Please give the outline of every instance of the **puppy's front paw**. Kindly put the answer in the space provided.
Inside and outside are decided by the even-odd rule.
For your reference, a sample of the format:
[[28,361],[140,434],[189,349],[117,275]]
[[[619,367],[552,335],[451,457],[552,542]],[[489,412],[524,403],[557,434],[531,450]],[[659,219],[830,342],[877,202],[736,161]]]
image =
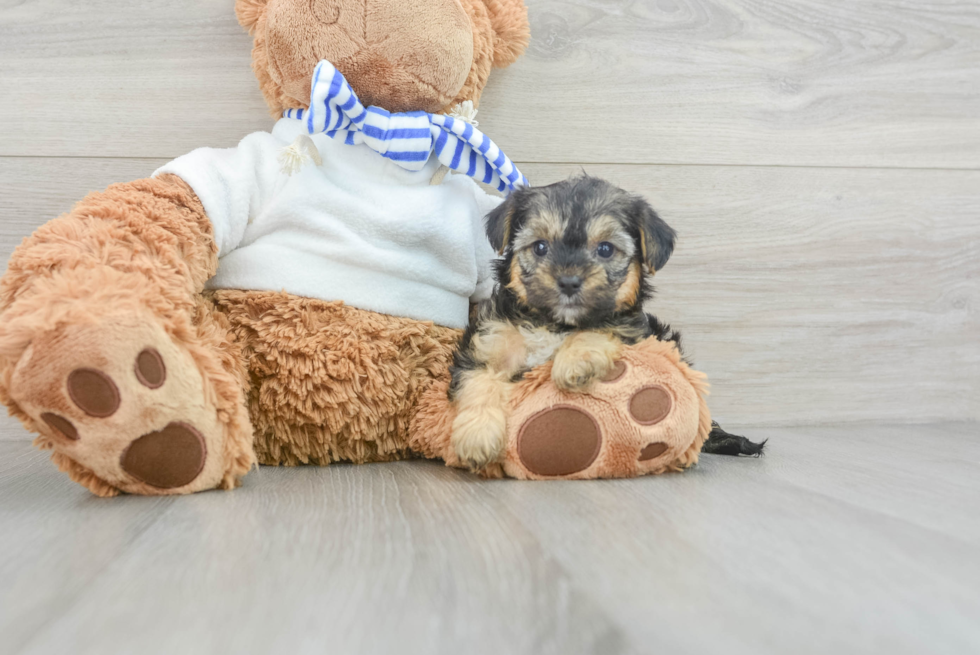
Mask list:
[[556,352],[551,375],[554,384],[563,391],[576,392],[585,392],[590,388],[595,380],[603,378],[614,368],[621,344],[605,335],[587,332],[574,335]]
[[588,390],[596,378],[603,377],[608,371],[601,367],[596,362],[583,359],[575,360],[565,357],[563,358],[556,358],[552,370],[552,380],[560,390],[572,392],[584,392]]
[[460,411],[453,423],[452,444],[457,457],[472,470],[480,470],[499,460],[504,452],[506,440],[506,420],[501,412]]

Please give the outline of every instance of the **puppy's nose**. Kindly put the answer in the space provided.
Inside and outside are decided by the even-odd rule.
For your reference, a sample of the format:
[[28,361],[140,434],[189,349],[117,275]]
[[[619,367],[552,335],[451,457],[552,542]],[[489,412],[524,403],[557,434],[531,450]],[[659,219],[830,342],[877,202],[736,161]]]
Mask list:
[[558,278],[558,286],[562,294],[568,296],[573,296],[580,291],[582,284],[582,278],[579,276],[562,276]]

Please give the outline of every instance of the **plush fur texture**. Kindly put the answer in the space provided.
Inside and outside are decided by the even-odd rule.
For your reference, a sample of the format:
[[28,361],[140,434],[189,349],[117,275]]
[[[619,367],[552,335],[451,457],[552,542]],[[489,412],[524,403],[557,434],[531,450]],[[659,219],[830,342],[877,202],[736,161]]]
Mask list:
[[408,456],[408,426],[422,391],[437,379],[447,378],[453,350],[461,332],[420,321],[359,310],[337,302],[324,302],[283,293],[222,290],[207,294],[217,315],[235,337],[249,380],[247,401],[255,435],[255,450],[259,463],[272,465],[327,464],[337,461],[366,462],[400,459]]
[[[37,438],[59,469],[96,494],[177,494],[235,487],[256,462],[291,465],[390,460],[409,456],[411,449],[458,464],[449,442],[453,413],[448,401],[449,367],[459,331],[281,293],[252,291],[202,291],[218,265],[211,225],[198,198],[180,178],[165,176],[116,185],[82,199],[69,213],[42,226],[16,250],[0,283],[0,398]],[[446,109],[465,99],[477,102],[493,66],[507,66],[523,52],[529,36],[525,6],[518,0],[363,0],[237,0],[238,19],[254,35],[253,66],[273,116],[287,107],[305,107],[313,65],[323,57],[335,61],[363,98],[387,109]],[[603,362],[624,363],[624,372],[581,408],[592,415],[602,436],[588,465],[564,477],[632,476],[691,466],[710,427],[703,377],[683,363],[667,326],[634,318],[615,329],[617,340]],[[586,354],[603,351],[603,344],[581,341],[565,372],[548,362],[526,373],[505,399],[514,415],[582,401],[583,395],[568,391]],[[547,437],[508,432],[501,461],[482,470],[488,476],[547,477],[550,453],[561,466],[564,447],[548,449]],[[648,267],[669,256],[665,233],[640,227],[630,237]],[[647,296],[643,276],[628,269],[611,301],[621,313]],[[149,352],[164,380],[147,379],[141,360]],[[514,212],[496,216],[494,226],[520,223]],[[553,339],[546,329],[538,335],[542,353]],[[538,293],[523,278],[512,292]],[[576,320],[578,329],[599,326],[586,316]],[[509,232],[492,231],[505,251]],[[652,379],[658,387],[640,398]]]
[[394,111],[444,111],[467,99],[477,104],[492,68],[508,66],[525,50],[530,35],[525,6],[518,0],[396,0],[238,0],[235,7],[240,23],[254,35],[253,67],[272,114],[278,117],[284,109],[305,107],[309,100],[310,78],[319,59],[329,59],[355,88],[362,102]]
[[[0,284],[0,397],[37,437],[59,468],[96,494],[180,494],[213,488],[232,489],[256,462],[291,465],[390,460],[409,456],[412,449],[456,463],[447,430],[454,418],[448,401],[449,368],[459,331],[271,291],[202,291],[218,265],[210,221],[190,188],[177,177],[164,177],[116,185],[84,199],[68,214],[41,227],[17,249]],[[496,338],[536,344],[536,357],[498,367],[523,378],[499,399],[518,420],[506,430],[501,460],[483,469],[483,474],[522,477],[613,477],[676,470],[692,465],[710,428],[703,377],[683,363],[672,332],[638,309],[649,291],[640,267],[659,268],[670,254],[672,232],[637,200],[583,178],[578,185],[607,204],[586,205],[633,246],[621,269],[603,266],[608,284],[583,274],[592,293],[580,312],[571,312],[539,283],[556,275],[530,265],[517,237],[535,202],[577,205],[576,193],[522,192],[491,218],[491,237],[505,254],[501,271],[510,300],[492,310],[530,325],[531,336],[500,331]],[[238,19],[255,35],[254,68],[273,115],[306,102],[313,65],[321,58],[334,59],[364,99],[390,109],[446,109],[465,99],[477,102],[492,67],[508,65],[522,53],[528,38],[526,11],[519,0],[428,0],[424,2],[331,0],[237,0]],[[593,458],[572,472],[567,448],[521,426],[558,403],[586,428],[579,453]],[[138,362],[150,350],[167,370],[164,384],[148,384]],[[112,401],[107,412],[92,404],[93,389]],[[558,344],[555,336],[565,329],[589,333]],[[570,226],[599,223],[570,212]],[[550,351],[563,346],[568,356],[551,362]],[[194,447],[175,447],[174,434]],[[602,382],[621,365],[623,373]],[[95,385],[77,385],[79,375]]]
[[[339,460],[366,462],[407,457],[408,426],[421,392],[436,379],[445,378],[460,331],[281,293],[246,291],[200,292],[217,264],[210,226],[196,197],[179,178],[167,177],[113,186],[80,202],[71,213],[42,227],[15,252],[0,286],[3,313],[0,328],[0,396],[29,429],[40,432],[36,445],[54,451],[52,458],[70,477],[99,495],[182,493],[215,487],[232,489],[257,460],[265,464],[326,464]],[[191,423],[204,436],[209,454],[204,473],[190,484],[166,490],[131,481],[118,463],[131,441],[173,420]],[[62,391],[69,374],[82,366],[108,373],[122,393],[121,410],[108,419],[92,419]],[[133,353],[150,344],[165,354],[169,379],[162,391],[147,392],[130,374],[133,356],[118,357],[131,341]],[[81,434],[78,440],[67,439],[40,417],[53,412],[71,422]],[[182,373],[179,361],[183,355],[194,365]],[[219,423],[206,426],[209,414]]]

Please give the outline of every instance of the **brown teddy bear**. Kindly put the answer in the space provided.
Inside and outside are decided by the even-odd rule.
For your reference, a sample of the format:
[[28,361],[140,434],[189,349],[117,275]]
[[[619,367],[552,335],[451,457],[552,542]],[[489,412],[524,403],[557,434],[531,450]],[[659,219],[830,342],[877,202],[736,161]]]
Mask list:
[[[444,378],[471,299],[490,283],[481,218],[497,201],[466,175],[450,175],[437,185],[438,160],[416,171],[322,134],[310,137],[322,166],[308,166],[291,177],[281,173],[274,154],[299,132],[283,117],[272,134],[249,135],[236,149],[194,151],[146,179],[116,185],[82,199],[69,213],[42,226],[14,252],[0,286],[0,397],[69,476],[98,495],[187,493],[213,488],[233,489],[253,465],[385,461],[409,456],[408,427],[421,393],[434,380]],[[364,103],[395,111],[447,112],[478,100],[493,67],[508,66],[523,52],[529,37],[526,9],[518,0],[237,0],[238,20],[254,35],[253,67],[273,116],[309,108],[312,75],[322,59],[333,63]],[[325,196],[334,232],[309,236]]]
[[[253,67],[276,123],[272,132],[251,134],[232,150],[201,149],[167,164],[150,178],[112,186],[81,201],[69,213],[42,226],[16,250],[0,283],[0,397],[69,476],[98,495],[187,493],[215,488],[232,489],[253,466],[388,461],[418,453],[459,464],[449,444],[453,410],[446,396],[449,365],[471,302],[487,296],[493,284],[482,217],[501,200],[482,191],[475,179],[504,190],[527,182],[499,149],[467,122],[493,67],[508,66],[522,53],[529,37],[526,10],[519,0],[237,0],[238,19],[254,36]],[[528,478],[620,477],[682,469],[694,464],[710,429],[703,377],[684,364],[673,344],[651,340],[626,349],[616,373],[585,395],[560,393],[549,380],[550,364],[534,369],[515,389],[506,459],[483,473]],[[412,151],[416,137],[430,145]],[[463,174],[445,176],[442,164]]]

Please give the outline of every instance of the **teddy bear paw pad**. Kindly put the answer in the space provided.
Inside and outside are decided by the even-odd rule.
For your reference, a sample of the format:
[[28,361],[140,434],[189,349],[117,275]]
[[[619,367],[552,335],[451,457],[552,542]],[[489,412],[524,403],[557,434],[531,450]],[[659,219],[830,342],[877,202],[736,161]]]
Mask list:
[[156,349],[152,348],[145,348],[137,357],[135,369],[136,376],[143,385],[151,389],[156,389],[163,385],[166,379],[166,367],[162,357]]
[[41,413],[42,420],[52,429],[61,436],[71,440],[78,440],[79,436],[76,428],[69,420],[59,415],[49,412]]
[[665,453],[669,449],[669,445],[663,442],[654,442],[649,444],[642,449],[638,458],[639,461],[646,461],[654,459]]
[[568,406],[559,406],[544,410],[533,416],[524,423],[517,440],[517,451],[523,465],[532,473],[543,476],[554,476],[569,475],[587,469],[600,453],[602,441],[599,425],[595,418],[581,409]]
[[670,413],[673,404],[670,393],[661,386],[650,386],[637,391],[631,398],[629,404],[629,412],[637,423],[647,426],[654,425],[665,419]]
[[525,383],[534,393],[522,395],[519,389],[516,398],[523,399],[513,407],[509,429],[508,457],[503,463],[505,472],[512,477],[539,479],[565,479],[629,477],[674,470],[687,464],[687,452],[698,435],[700,408],[698,393],[675,363],[667,358],[628,353],[586,393],[565,392],[552,385],[531,386],[533,381]]
[[190,425],[173,421],[161,430],[148,433],[133,441],[125,450],[121,459],[122,469],[138,480],[157,488],[172,489],[190,484],[203,470],[206,460],[206,442],[202,435]]

